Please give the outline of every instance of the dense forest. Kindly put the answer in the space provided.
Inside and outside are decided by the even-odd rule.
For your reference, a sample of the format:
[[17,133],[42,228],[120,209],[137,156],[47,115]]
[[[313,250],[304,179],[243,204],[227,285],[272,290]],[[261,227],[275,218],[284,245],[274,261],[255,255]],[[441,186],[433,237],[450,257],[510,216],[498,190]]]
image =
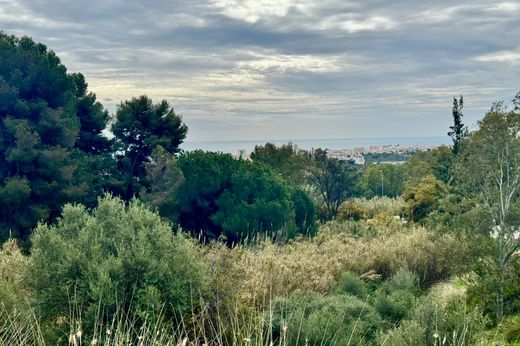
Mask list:
[[111,115],[97,99],[81,73],[69,73],[53,51],[27,37],[0,36],[0,243],[0,345],[478,345],[520,345],[520,93],[513,98],[511,106],[497,101],[482,118],[472,132],[463,123],[463,96],[447,103],[447,115],[454,123],[447,131],[454,145],[414,153],[404,164],[357,164],[328,157],[326,148],[303,151],[290,144],[279,146],[269,143],[255,147],[249,160],[237,159],[228,154],[201,151],[183,152],[180,147],[188,134],[187,126],[166,100],[155,102],[145,94],[120,103]]

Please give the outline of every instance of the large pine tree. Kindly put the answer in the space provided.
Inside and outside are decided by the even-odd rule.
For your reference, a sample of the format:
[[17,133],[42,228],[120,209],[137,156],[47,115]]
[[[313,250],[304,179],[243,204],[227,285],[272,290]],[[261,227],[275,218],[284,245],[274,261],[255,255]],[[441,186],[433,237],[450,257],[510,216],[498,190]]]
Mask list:
[[19,38],[0,33],[0,240],[9,235],[26,237],[39,220],[46,221],[58,214],[63,204],[70,201],[82,201],[92,193],[93,173],[84,167],[92,165],[90,154],[108,149],[108,144],[100,136],[101,129],[105,127],[108,115],[95,100],[95,96],[86,92],[86,84],[81,75],[68,75],[65,67],[53,51],[27,37]]

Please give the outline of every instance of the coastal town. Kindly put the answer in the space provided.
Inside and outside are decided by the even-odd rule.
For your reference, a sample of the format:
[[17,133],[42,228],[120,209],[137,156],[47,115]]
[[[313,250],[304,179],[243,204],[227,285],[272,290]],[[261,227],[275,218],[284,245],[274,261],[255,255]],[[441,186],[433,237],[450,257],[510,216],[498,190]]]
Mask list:
[[[390,145],[373,145],[368,147],[359,147],[340,149],[327,149],[327,157],[336,159],[340,161],[350,161],[356,164],[363,165],[369,163],[386,163],[399,164],[404,162],[418,151],[430,151],[439,146],[422,146],[416,145],[412,146]],[[234,156],[235,158],[249,160],[250,158],[250,153],[244,149],[239,149]],[[301,150],[298,145],[293,144],[295,151]],[[315,149],[313,148],[311,152]]]

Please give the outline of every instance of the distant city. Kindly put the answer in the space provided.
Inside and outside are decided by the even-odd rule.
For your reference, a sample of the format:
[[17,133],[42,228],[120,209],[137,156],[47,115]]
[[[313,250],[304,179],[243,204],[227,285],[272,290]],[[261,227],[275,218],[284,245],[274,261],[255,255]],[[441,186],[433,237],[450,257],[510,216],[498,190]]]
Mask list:
[[183,144],[183,149],[187,151],[197,150],[216,151],[229,153],[236,157],[247,159],[257,145],[263,145],[267,142],[277,145],[292,143],[296,149],[312,150],[317,148],[328,149],[328,156],[339,160],[352,161],[358,164],[363,164],[368,161],[371,162],[385,162],[398,163],[403,162],[410,156],[417,151],[427,151],[442,145],[447,145],[451,144],[451,138],[447,137],[406,137],[384,138],[345,138],[341,139],[291,140],[245,141],[213,141],[187,142]]

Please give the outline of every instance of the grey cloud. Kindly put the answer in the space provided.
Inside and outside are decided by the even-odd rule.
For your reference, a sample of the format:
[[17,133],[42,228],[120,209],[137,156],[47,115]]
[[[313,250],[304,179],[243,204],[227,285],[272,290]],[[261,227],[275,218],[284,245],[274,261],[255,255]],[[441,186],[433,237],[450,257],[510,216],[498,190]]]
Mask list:
[[520,88],[517,81],[520,65],[515,60],[520,51],[520,7],[516,2],[480,0],[422,2],[411,0],[360,0],[347,2],[339,0],[261,0],[265,8],[258,8],[259,1],[247,0],[228,1],[226,6],[217,0],[129,1],[118,0],[92,1],[0,0],[0,27],[9,33],[30,35],[56,51],[69,70],[84,72],[91,88],[112,112],[122,99],[145,93],[170,100],[188,124],[193,140],[202,140],[259,137],[295,138],[292,128],[304,137],[318,130],[324,133],[319,137],[366,136],[443,135],[449,123],[451,96],[466,95],[467,120],[474,123],[495,100],[510,99]]

